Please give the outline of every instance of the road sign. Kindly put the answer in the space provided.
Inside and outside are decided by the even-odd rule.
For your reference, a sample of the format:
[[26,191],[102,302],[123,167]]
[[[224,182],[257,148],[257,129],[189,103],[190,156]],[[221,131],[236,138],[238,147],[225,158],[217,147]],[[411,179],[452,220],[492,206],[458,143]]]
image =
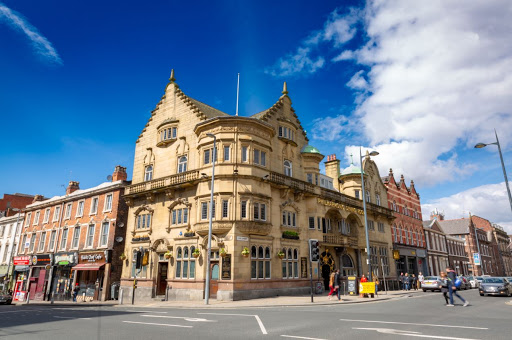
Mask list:
[[473,253],[474,264],[479,266],[481,265],[480,258],[480,254],[478,253]]

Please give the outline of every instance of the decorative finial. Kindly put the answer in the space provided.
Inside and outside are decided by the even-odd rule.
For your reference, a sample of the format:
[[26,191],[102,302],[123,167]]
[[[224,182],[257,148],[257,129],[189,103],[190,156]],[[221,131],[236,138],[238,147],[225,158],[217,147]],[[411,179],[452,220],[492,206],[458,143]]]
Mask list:
[[287,85],[286,80],[283,85],[283,89],[282,93],[283,95],[287,95],[288,93],[287,89]]
[[175,81],[174,72],[174,68],[173,70],[172,68],[171,73],[169,80],[170,82],[174,82]]
[[393,174],[393,171],[391,167],[389,170],[390,175],[391,174]]

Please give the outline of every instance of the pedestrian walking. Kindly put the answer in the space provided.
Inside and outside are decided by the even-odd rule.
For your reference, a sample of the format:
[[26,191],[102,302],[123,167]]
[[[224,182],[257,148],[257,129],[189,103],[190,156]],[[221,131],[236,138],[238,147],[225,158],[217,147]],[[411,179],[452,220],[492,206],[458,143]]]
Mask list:
[[454,270],[448,267],[446,269],[448,280],[447,279],[448,284],[447,285],[450,303],[450,304],[446,305],[451,307],[455,305],[454,304],[453,295],[457,296],[463,303],[464,308],[465,307],[469,305],[469,301],[466,300],[457,293],[457,288],[455,285],[456,278],[456,274]]
[[412,274],[411,280],[412,282],[412,288],[415,290],[419,289],[417,287],[417,279],[415,275],[416,274]]
[[400,290],[404,290],[404,276],[403,272],[402,272],[399,277],[398,280],[399,280]]
[[418,283],[418,288],[421,288],[423,284],[424,280],[424,276],[423,276],[422,272],[419,272],[418,279],[419,285]]
[[410,290],[410,278],[408,274],[409,273],[405,273],[403,280],[404,286],[404,290],[406,290],[406,291]]
[[73,302],[77,302],[77,297],[79,290],[79,285],[77,282],[73,290]]
[[341,288],[340,290],[341,285],[341,281],[342,277],[339,269],[337,270],[336,271],[335,277],[334,284],[335,282],[335,287],[337,294],[338,300],[341,300],[340,294]]
[[448,280],[447,276],[445,272],[441,272],[440,274],[441,288],[441,293],[442,291],[447,307],[449,304],[448,291],[447,280]]
[[375,294],[378,295],[378,290],[379,290],[378,286],[379,288],[379,283],[380,283],[378,278],[376,276],[375,279]]
[[333,271],[330,275],[329,285],[330,291],[328,295],[328,299],[331,300],[331,297],[334,292],[335,287],[334,284],[335,272]]

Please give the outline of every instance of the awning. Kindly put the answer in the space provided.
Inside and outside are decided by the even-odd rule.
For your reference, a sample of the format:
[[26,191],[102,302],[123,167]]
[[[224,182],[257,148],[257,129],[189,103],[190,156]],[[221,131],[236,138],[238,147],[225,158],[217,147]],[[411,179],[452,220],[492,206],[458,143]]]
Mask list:
[[92,263],[86,263],[82,264],[79,264],[72,267],[72,270],[99,270],[103,265],[104,267],[104,263],[100,264]]

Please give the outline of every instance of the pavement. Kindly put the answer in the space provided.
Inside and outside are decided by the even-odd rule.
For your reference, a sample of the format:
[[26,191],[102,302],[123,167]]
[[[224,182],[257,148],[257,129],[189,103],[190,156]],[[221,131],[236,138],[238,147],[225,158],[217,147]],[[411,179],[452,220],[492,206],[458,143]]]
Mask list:
[[[204,300],[184,301],[179,301],[175,300],[169,301],[163,301],[155,299],[151,301],[135,301],[134,306],[140,307],[163,308],[235,308],[258,307],[268,307],[272,306],[276,307],[285,306],[307,306],[348,304],[363,303],[369,303],[413,296],[423,292],[420,290],[412,290],[408,291],[397,291],[381,292],[373,298],[367,297],[362,298],[358,295],[353,296],[347,295],[342,295],[339,302],[336,296],[329,300],[326,294],[322,295],[314,295],[312,303],[310,295],[296,296],[280,296],[247,300],[229,301],[221,301],[211,298],[206,306]],[[121,306],[117,300],[111,300],[107,301],[79,302],[79,303],[68,301],[55,301],[53,304],[48,301],[30,301],[28,305],[42,305],[65,306],[73,305],[78,306],[105,306],[124,307],[131,306],[131,301],[125,300]],[[15,305],[27,305],[27,302],[19,302]]]

